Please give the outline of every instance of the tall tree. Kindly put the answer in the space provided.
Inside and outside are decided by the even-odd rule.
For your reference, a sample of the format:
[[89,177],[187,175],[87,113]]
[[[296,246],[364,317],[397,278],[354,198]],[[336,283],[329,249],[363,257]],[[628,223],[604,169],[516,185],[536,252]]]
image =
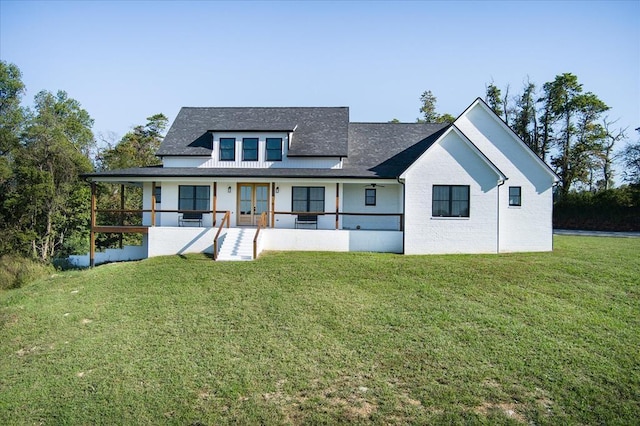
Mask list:
[[11,64],[4,61],[0,61],[0,184],[6,181],[9,177],[11,173],[11,153],[19,147],[19,134],[25,118],[23,109],[20,105],[21,100],[25,90],[25,86],[21,79],[21,73],[19,69],[15,64]]
[[[543,85],[544,95],[543,99],[545,115],[543,119],[544,125],[548,126],[552,123],[558,123],[559,128],[553,141],[557,148],[558,154],[552,157],[552,164],[556,167],[560,180],[560,193],[566,195],[576,181],[588,182],[589,156],[593,151],[596,141],[603,137],[602,128],[595,122],[603,112],[610,108],[592,93],[582,93],[582,85],[578,83],[577,77],[569,72],[556,76],[553,82],[548,82]],[[550,137],[549,133],[545,132],[545,137]]]
[[159,160],[155,154],[158,149],[163,138],[163,133],[168,123],[168,119],[164,114],[160,113],[148,117],[146,125],[139,125],[125,135],[117,145],[109,147],[98,155],[99,168],[106,170],[149,166],[159,164]]
[[501,97],[501,91],[492,81],[486,88],[485,101],[494,112],[497,116],[502,116],[504,112],[503,107],[503,100]]
[[423,92],[420,98],[421,105],[420,110],[422,117],[419,117],[416,121],[419,123],[452,123],[456,119],[451,115],[446,113],[441,115],[436,112],[436,107],[437,99],[430,90],[426,90],[428,91]]
[[17,221],[22,231],[22,241],[28,242],[33,256],[47,262],[61,249],[65,247],[66,239],[76,232],[85,232],[89,210],[87,188],[79,179],[79,174],[91,171],[92,165],[87,155],[94,141],[91,129],[93,121],[89,115],[76,100],[69,98],[65,91],[60,91],[55,95],[44,90],[35,96],[35,109],[26,127],[24,147],[15,158],[15,194],[7,202],[10,208],[19,213]]
[[535,84],[528,81],[525,84],[522,95],[517,98],[515,114],[513,125],[513,130],[540,158],[544,160],[546,155],[546,147],[542,146],[539,141],[538,124],[535,96]]
[[640,185],[640,127],[635,129],[638,133],[638,140],[634,143],[630,143],[621,151],[621,158],[625,168],[623,175],[625,181],[632,184]]

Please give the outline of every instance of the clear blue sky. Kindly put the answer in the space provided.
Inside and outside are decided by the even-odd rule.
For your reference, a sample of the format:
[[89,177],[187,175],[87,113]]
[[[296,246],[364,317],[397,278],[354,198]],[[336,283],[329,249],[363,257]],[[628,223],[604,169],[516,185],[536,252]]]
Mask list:
[[485,85],[492,81],[503,89],[508,83],[513,94],[520,92],[527,76],[539,86],[563,72],[576,73],[586,92],[591,90],[612,108],[608,114],[636,140],[635,128],[640,126],[640,1],[383,2],[190,2],[0,1],[0,59],[19,65],[27,88],[27,105],[39,90],[65,90],[95,118],[94,133],[115,132],[119,137],[154,113],[163,112],[173,121],[181,106],[350,106],[351,121],[414,121],[418,115],[420,93],[430,89],[438,98],[438,111],[456,116],[478,96],[484,97]]

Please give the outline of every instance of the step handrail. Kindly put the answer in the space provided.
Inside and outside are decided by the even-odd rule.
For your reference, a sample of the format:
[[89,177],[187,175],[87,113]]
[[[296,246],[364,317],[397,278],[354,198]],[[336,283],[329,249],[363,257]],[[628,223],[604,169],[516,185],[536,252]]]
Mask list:
[[226,211],[224,216],[221,222],[217,232],[214,238],[213,247],[213,261],[217,260],[218,254],[218,239],[226,221],[227,227],[228,229],[230,226],[230,211]]
[[258,223],[254,239],[253,240],[253,259],[257,259],[257,244],[260,231],[263,227],[266,227],[267,221],[267,214],[266,212],[262,212],[260,219]]

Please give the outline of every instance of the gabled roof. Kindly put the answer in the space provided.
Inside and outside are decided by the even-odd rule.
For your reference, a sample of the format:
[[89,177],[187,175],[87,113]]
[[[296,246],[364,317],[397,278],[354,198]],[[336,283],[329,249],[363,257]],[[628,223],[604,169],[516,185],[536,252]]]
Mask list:
[[436,141],[448,125],[439,123],[350,123],[349,128],[349,154],[343,165],[343,169],[361,169],[366,170],[381,178],[396,178]]
[[348,154],[348,135],[349,107],[183,107],[169,130],[157,153],[158,156],[211,156],[212,132],[293,132],[292,142],[287,156],[343,157]]

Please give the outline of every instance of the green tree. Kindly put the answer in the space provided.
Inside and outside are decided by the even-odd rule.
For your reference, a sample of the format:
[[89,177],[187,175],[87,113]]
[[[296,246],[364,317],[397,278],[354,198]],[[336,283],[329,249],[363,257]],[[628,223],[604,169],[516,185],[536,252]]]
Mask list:
[[421,105],[420,112],[423,115],[417,119],[416,122],[421,123],[453,123],[456,118],[449,114],[445,114],[441,115],[436,112],[436,107],[437,99],[430,90],[426,90],[428,91],[423,92],[420,98]]
[[93,121],[89,115],[76,100],[69,98],[66,92],[60,91],[55,95],[45,90],[35,95],[35,109],[28,120],[23,141],[24,148],[15,156],[15,192],[5,203],[14,214],[14,222],[17,226],[17,240],[22,244],[18,247],[23,253],[30,251],[33,256],[43,261],[48,261],[57,255],[74,249],[67,246],[67,240],[77,233],[87,233],[89,206],[88,187],[79,179],[79,174],[91,171],[92,167],[88,154],[94,141],[91,129]]
[[25,90],[25,86],[21,79],[21,72],[17,66],[0,60],[0,185],[4,183],[11,175],[11,155],[19,146],[19,138],[21,129],[25,118],[23,109],[20,105],[21,100]]
[[540,143],[538,128],[538,121],[536,108],[535,91],[535,84],[528,81],[524,87],[522,95],[516,99],[516,104],[515,115],[513,123],[513,131],[544,161],[549,148]]
[[129,132],[114,146],[109,147],[99,154],[98,159],[99,168],[103,170],[109,170],[149,166],[161,164],[159,160],[155,155],[163,138],[163,133],[166,128],[169,119],[163,114],[159,113],[147,118],[147,123],[144,125],[139,125]]
[[[597,142],[604,137],[602,126],[595,122],[609,107],[594,94],[590,92],[582,93],[582,85],[578,83],[577,77],[569,72],[556,76],[555,81],[544,83],[543,88],[545,94],[543,98],[545,114],[543,121],[546,126],[557,123],[559,128],[554,139],[558,154],[552,157],[551,162],[556,167],[560,180],[560,193],[565,196],[575,182],[587,182],[590,168],[590,158],[597,146]],[[551,135],[546,132],[546,138]]]
[[503,101],[501,97],[501,90],[491,82],[486,88],[486,92],[485,99],[486,102],[496,115],[501,116],[504,114],[503,105]]
[[630,143],[621,151],[621,158],[625,168],[623,175],[624,180],[629,183],[637,185],[640,185],[640,127],[635,129],[639,134],[639,139],[634,143]]

